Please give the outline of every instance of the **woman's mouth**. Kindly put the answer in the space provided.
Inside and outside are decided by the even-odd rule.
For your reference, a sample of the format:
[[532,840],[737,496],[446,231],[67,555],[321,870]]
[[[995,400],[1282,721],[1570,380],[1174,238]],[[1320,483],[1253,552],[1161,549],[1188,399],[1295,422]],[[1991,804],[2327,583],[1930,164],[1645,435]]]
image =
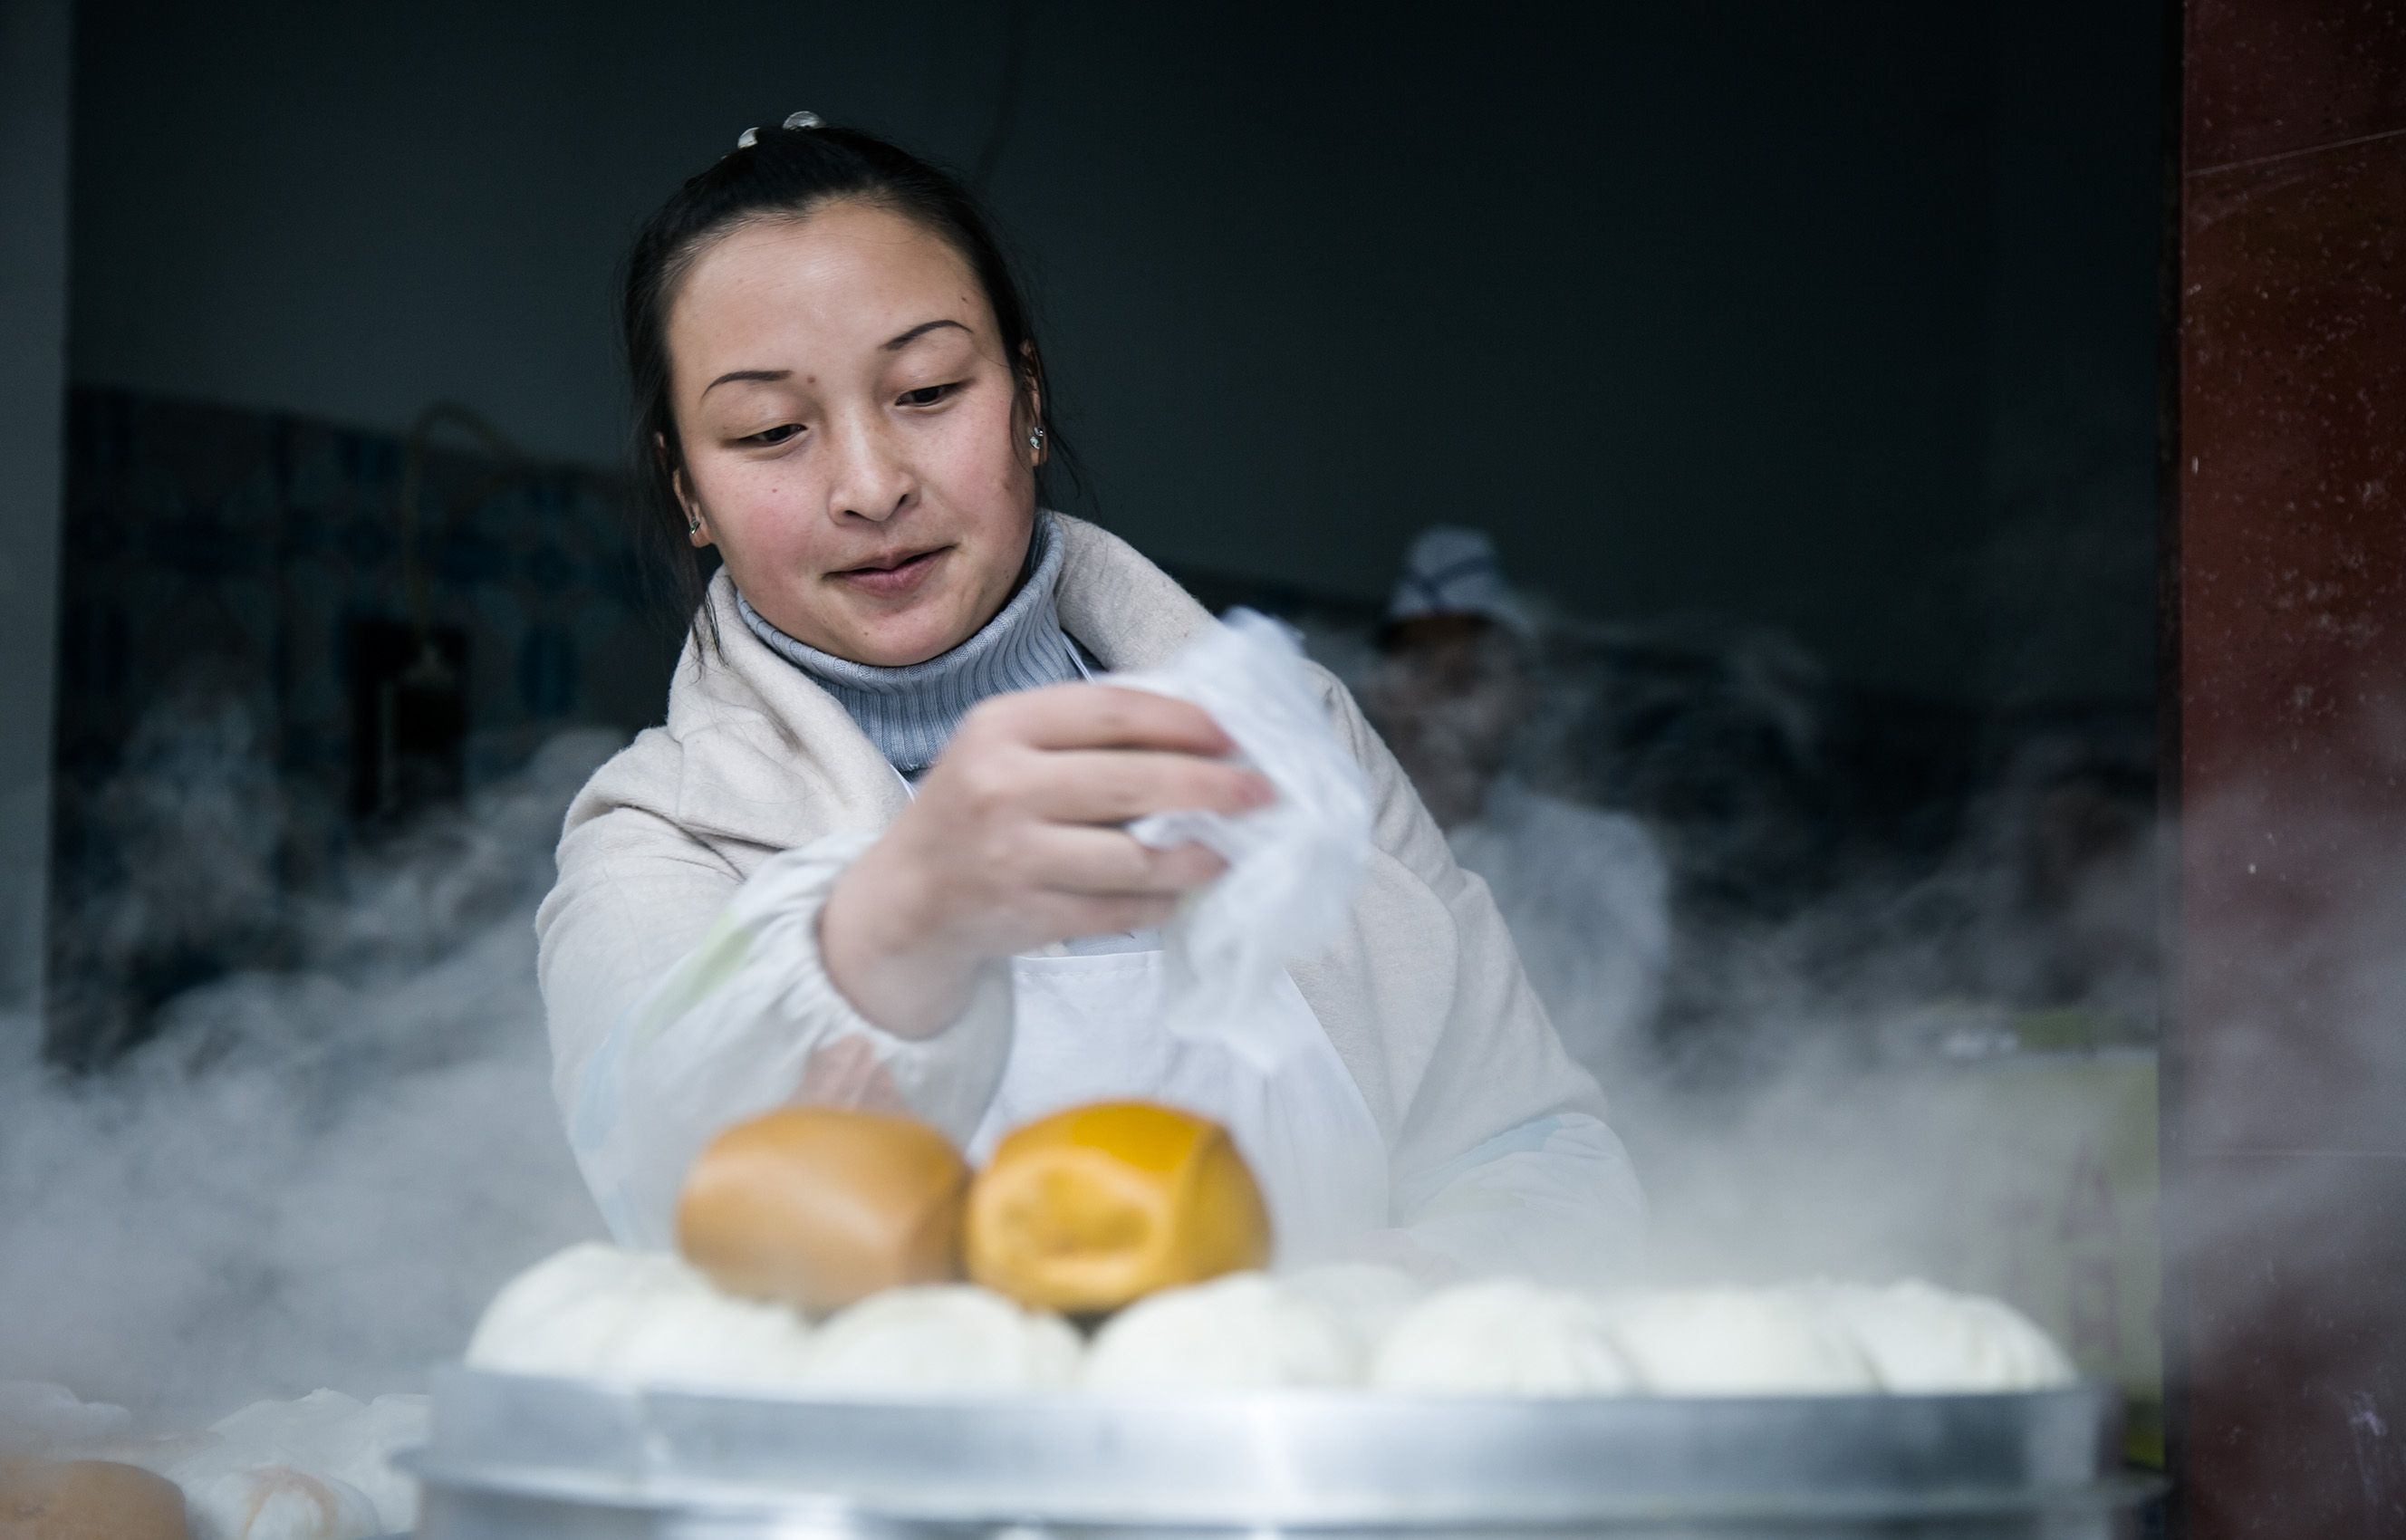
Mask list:
[[878,558],[861,566],[830,573],[831,577],[862,593],[880,599],[904,598],[920,586],[950,547],[941,548]]

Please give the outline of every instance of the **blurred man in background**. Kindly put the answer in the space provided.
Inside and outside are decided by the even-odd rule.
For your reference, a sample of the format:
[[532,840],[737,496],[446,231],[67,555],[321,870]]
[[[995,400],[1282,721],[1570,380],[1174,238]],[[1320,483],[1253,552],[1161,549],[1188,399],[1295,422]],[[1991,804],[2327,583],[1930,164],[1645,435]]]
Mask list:
[[1573,1055],[1608,1082],[1621,1077],[1659,1006],[1670,949],[1668,877],[1655,841],[1638,821],[1550,796],[1533,785],[1524,761],[1537,699],[1536,628],[1505,580],[1490,537],[1476,530],[1440,526],[1424,531],[1411,548],[1379,639],[1379,660],[1363,697],[1365,706],[1446,834],[1457,862],[1487,882],[1516,941],[1531,982]]

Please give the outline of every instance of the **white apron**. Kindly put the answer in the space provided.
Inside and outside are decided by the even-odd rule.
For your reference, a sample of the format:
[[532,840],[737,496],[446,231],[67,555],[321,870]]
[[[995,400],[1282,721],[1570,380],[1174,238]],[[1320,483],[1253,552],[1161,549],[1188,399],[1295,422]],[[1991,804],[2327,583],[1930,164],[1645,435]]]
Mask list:
[[[1389,1223],[1388,1155],[1385,1141],[1357,1084],[1291,977],[1281,972],[1264,1038],[1272,1045],[1260,1068],[1224,1045],[1174,1038],[1160,1025],[1165,954],[1155,948],[1013,958],[1013,1038],[1000,1082],[967,1151],[972,1163],[983,1166],[1005,1134],[1029,1122],[1083,1104],[1110,1100],[1150,1100],[1210,1118],[1226,1128],[1265,1191],[1281,1265],[1299,1265],[1336,1250],[1346,1239]],[[1082,677],[1094,677],[1073,644],[1070,657]]]
[[970,1143],[969,1158],[983,1165],[1004,1134],[1034,1119],[1095,1100],[1156,1101],[1210,1118],[1224,1125],[1265,1189],[1281,1265],[1297,1265],[1334,1250],[1344,1239],[1388,1224],[1388,1156],[1384,1140],[1356,1083],[1292,979],[1282,973],[1271,1006],[1280,1050],[1267,1071],[1256,1068],[1225,1046],[1174,1038],[1159,1026],[1164,953],[1155,950],[1099,954],[1015,957],[1013,1039],[999,1087]]

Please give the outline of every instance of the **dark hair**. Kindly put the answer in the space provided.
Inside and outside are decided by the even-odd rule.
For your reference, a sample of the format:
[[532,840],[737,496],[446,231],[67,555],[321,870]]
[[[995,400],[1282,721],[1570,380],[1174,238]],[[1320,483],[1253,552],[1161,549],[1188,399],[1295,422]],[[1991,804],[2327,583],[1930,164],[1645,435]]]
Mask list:
[[804,128],[768,127],[683,185],[641,227],[623,268],[621,323],[633,406],[633,496],[638,558],[698,639],[715,643],[715,628],[702,604],[711,564],[687,540],[686,516],[672,481],[684,459],[671,400],[667,318],[678,289],[696,259],[715,240],[750,222],[800,219],[839,199],[867,202],[910,219],[953,248],[971,268],[990,306],[1021,392],[1042,392],[1049,462],[1038,470],[1038,502],[1050,505],[1048,472],[1056,468],[1075,485],[1083,482],[1057,425],[1057,412],[1022,289],[984,212],[958,178],[890,143],[860,132],[814,123]]

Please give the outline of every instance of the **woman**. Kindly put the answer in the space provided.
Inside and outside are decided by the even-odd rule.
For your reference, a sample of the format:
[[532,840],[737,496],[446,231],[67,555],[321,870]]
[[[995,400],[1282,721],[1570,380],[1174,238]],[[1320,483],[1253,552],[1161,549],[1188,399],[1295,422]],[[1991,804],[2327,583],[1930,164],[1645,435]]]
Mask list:
[[[630,258],[622,313],[647,485],[695,615],[663,726],[648,730],[596,774],[571,807],[538,931],[558,1090],[579,1159],[616,1235],[630,1245],[666,1245],[678,1181],[700,1147],[726,1124],[789,1100],[906,1109],[940,1126],[977,1158],[1015,1121],[1101,1095],[1169,1099],[1228,1123],[1268,1189],[1282,1257],[1383,1257],[1432,1273],[1474,1268],[1591,1277],[1615,1266],[1635,1240],[1642,1204],[1595,1085],[1568,1062],[1528,987],[1485,887],[1456,869],[1439,832],[1341,685],[1319,676],[1332,721],[1372,780],[1378,849],[1342,938],[1293,968],[1284,1010],[1297,1050],[1266,1070],[1204,1045],[1165,1043],[1147,1017],[1158,956],[1151,930],[1221,868],[1202,849],[1148,850],[1122,826],[1158,810],[1245,811],[1269,796],[1199,708],[1089,678],[1161,663],[1211,620],[1172,581],[1103,530],[1042,509],[1039,487],[1052,456],[1043,361],[1016,284],[978,211],[955,182],[885,143],[797,114],[687,182],[645,225]],[[702,592],[700,548],[723,563]]]

